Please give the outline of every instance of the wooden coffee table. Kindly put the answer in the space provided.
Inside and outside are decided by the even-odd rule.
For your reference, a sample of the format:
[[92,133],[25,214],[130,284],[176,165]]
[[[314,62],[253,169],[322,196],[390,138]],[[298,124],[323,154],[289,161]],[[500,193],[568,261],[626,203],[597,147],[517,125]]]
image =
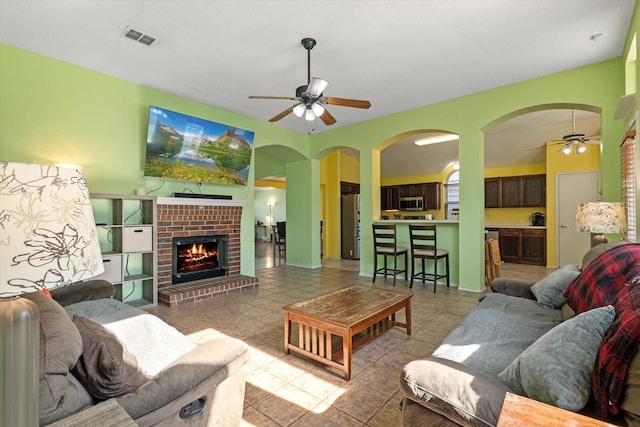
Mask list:
[[[411,332],[411,294],[362,286],[350,286],[313,298],[284,306],[284,350],[287,354],[293,351],[304,355],[327,365],[343,370],[345,379],[350,381],[352,356],[353,351],[392,328],[398,326],[405,328],[409,336]],[[292,322],[296,322],[298,326],[297,344],[291,342]],[[396,321],[396,312],[403,308],[405,309],[406,324]]]

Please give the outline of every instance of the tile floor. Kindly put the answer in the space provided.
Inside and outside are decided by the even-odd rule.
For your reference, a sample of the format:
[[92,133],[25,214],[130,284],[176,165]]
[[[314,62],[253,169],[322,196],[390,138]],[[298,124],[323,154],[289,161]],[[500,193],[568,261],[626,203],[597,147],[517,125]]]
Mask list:
[[[243,426],[329,426],[401,426],[401,413],[398,408],[400,396],[399,380],[403,365],[414,359],[428,356],[448,333],[477,302],[480,294],[439,286],[435,295],[430,285],[415,284],[412,290],[412,335],[408,337],[403,329],[393,329],[354,353],[352,379],[348,383],[343,379],[342,372],[294,354],[285,355],[283,351],[283,305],[322,294],[332,290],[354,284],[393,289],[391,279],[378,278],[373,285],[370,277],[359,277],[357,261],[323,260],[323,268],[312,270],[287,266],[272,252],[270,243],[256,243],[256,273],[260,281],[257,289],[235,293],[175,308],[160,306],[149,311],[198,341],[205,341],[217,336],[226,335],[244,340],[251,347],[251,359],[246,367],[247,377]],[[534,281],[551,272],[542,267],[524,267]],[[523,273],[523,266],[510,267],[504,264],[501,276],[508,277],[510,271]],[[399,280],[395,289],[402,292],[409,292],[407,281]]]

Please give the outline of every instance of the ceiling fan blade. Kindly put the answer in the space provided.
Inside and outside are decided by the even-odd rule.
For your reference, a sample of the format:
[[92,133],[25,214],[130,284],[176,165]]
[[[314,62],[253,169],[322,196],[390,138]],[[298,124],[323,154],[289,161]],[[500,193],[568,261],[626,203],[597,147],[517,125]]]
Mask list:
[[295,97],[285,96],[250,96],[247,98],[252,99],[274,99],[289,100],[293,100],[297,99]]
[[326,103],[330,105],[334,105],[350,107],[366,109],[370,108],[371,104],[368,100],[359,100],[342,98],[330,97],[326,97]]
[[278,121],[293,112],[293,110],[294,106],[291,106],[277,115],[270,119],[269,118],[269,122],[274,122]]
[[321,78],[313,77],[310,81],[305,92],[310,95],[314,97],[319,97],[328,85],[327,81]]
[[327,109],[325,109],[323,114],[320,117],[324,124],[328,126],[332,125],[336,123],[336,119],[331,115]]

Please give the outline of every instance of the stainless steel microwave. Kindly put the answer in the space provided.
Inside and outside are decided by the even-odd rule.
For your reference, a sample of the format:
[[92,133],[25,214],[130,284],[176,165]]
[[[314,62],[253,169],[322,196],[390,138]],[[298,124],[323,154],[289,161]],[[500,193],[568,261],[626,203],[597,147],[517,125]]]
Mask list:
[[400,205],[399,208],[402,211],[419,211],[423,210],[424,204],[424,198],[421,196],[417,196],[415,197],[401,197],[399,200]]

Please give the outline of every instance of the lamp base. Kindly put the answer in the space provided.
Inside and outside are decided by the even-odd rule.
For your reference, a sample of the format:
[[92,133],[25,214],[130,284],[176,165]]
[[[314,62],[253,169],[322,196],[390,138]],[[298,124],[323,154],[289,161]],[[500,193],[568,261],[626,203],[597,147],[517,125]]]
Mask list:
[[0,425],[37,427],[39,423],[39,349],[40,339],[39,312],[36,305],[26,298],[14,297],[0,298],[0,358],[3,362],[0,368],[0,414],[2,414]]
[[602,234],[601,233],[595,234],[596,233],[591,233],[591,248],[592,248],[600,244],[607,243],[608,243],[608,239]]

